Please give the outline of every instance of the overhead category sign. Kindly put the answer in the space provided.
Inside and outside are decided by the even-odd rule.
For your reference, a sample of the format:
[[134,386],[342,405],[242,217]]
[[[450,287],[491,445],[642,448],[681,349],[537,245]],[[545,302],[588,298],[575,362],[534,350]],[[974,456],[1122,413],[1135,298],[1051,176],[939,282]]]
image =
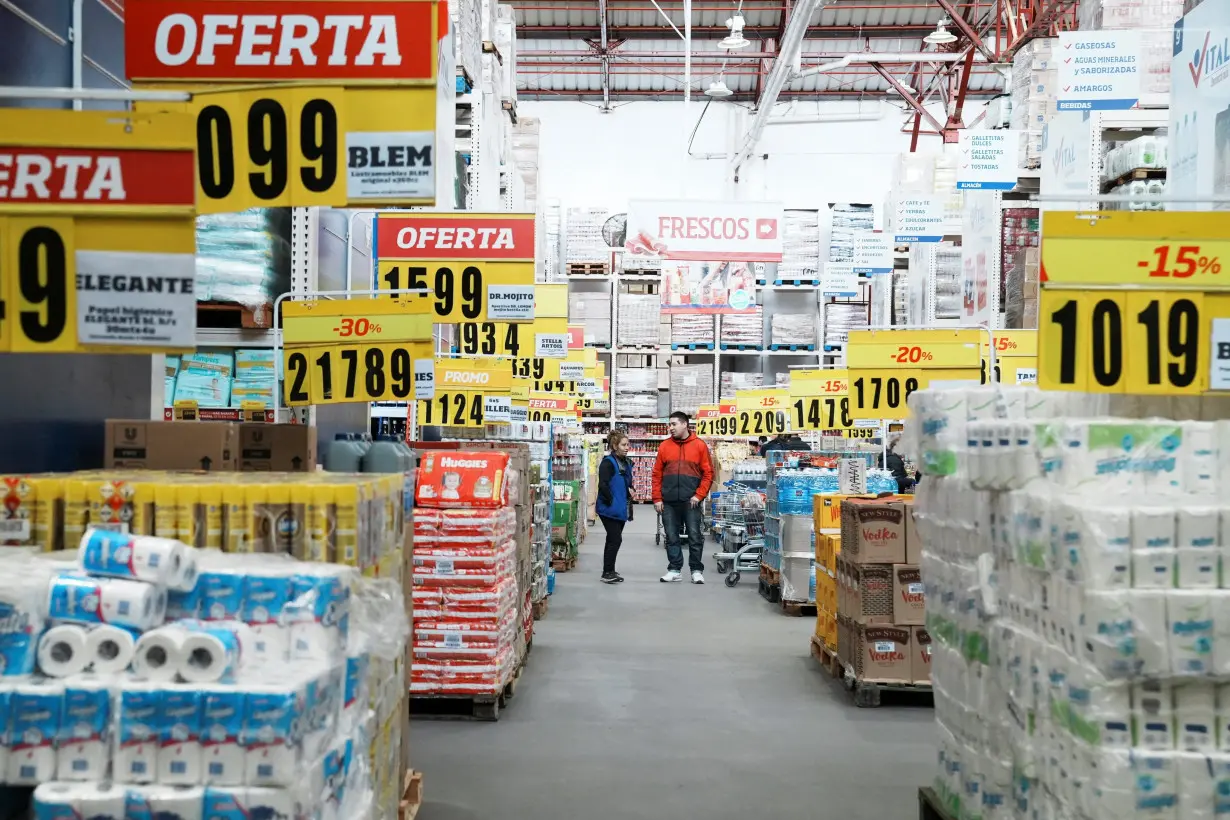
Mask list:
[[250,207],[414,205],[434,204],[435,83],[439,25],[438,0],[306,0],[292,5],[280,0],[129,0],[125,10],[125,54],[127,74],[143,89],[185,90],[193,95],[188,103],[138,102],[138,109],[190,113],[196,121],[198,208],[201,213],[235,212]]
[[854,240],[853,271],[857,274],[876,274],[892,272],[894,268],[893,243],[891,235],[880,231],[863,231],[854,231]]
[[894,221],[893,240],[895,244],[926,242],[939,242],[943,239],[946,207],[944,199],[939,197],[912,197],[898,200],[894,212]]
[[1049,214],[1043,224],[1042,259],[1042,290],[1039,304],[1038,383],[1042,389],[1161,395],[1194,395],[1225,388],[1220,344],[1226,339],[1225,325],[1230,316],[1230,284],[1223,280],[1223,261],[1230,257],[1230,214],[1223,212],[1124,212],[1099,213],[1061,212]]
[[1098,31],[1065,31],[1059,33],[1057,99],[1057,111],[1123,110],[1135,107],[1140,100],[1142,83],[1142,41],[1140,29]]
[[854,297],[859,294],[859,278],[852,263],[824,261],[820,279],[820,290],[823,296]]
[[196,328],[193,121],[176,114],[5,109],[0,136],[0,352],[157,352],[195,349]]
[[436,323],[489,322],[532,322],[536,316],[534,279],[535,221],[534,214],[404,212],[379,214],[375,217],[373,254],[376,267],[376,290],[423,289],[424,295],[391,295],[391,298],[429,299]]
[[957,177],[957,189],[1010,190],[1016,186],[1018,174],[1018,154],[1021,136],[1019,132],[998,130],[961,130],[959,134]]
[[694,261],[781,261],[783,249],[783,205],[778,202],[721,202],[693,200],[631,200],[629,204],[625,250],[632,257],[645,256]]

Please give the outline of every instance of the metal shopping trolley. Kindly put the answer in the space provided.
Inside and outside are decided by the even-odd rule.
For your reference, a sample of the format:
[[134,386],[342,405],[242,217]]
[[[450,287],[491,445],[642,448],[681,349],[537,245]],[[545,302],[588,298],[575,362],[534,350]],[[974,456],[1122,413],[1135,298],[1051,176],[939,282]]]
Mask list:
[[[664,538],[664,531],[663,520],[661,512],[656,512],[657,520],[656,526],[655,541],[655,546],[661,546]],[[686,523],[681,521],[679,534],[681,541],[686,537]],[[702,533],[705,528],[702,519]]]
[[763,491],[741,484],[730,482],[714,501],[713,514],[713,527],[722,550],[713,553],[718,573],[726,573],[725,584],[733,588],[738,584],[742,571],[758,572],[764,543],[765,503]]

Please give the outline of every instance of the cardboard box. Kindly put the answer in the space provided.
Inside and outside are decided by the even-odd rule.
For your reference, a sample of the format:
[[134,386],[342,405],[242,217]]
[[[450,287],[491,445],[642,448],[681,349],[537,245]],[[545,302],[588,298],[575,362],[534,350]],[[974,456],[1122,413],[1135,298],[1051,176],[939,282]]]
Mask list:
[[838,560],[838,612],[859,624],[893,624],[894,599],[893,594],[893,566],[886,564],[858,564],[843,560]]
[[901,625],[915,625],[925,623],[925,607],[923,586],[919,566],[910,564],[896,564],[892,568],[893,623]]
[[901,500],[892,498],[880,499],[850,498],[842,503],[841,508],[843,557],[852,562],[866,564],[882,564],[905,563],[906,526],[905,521],[905,507]]
[[851,624],[851,628],[856,636],[857,651],[850,661],[854,668],[856,678],[861,681],[913,683],[913,660],[911,628],[892,625],[863,625]]
[[912,496],[902,500],[905,511],[906,558],[904,563],[911,564],[920,564],[923,546],[916,527],[914,500]]
[[127,469],[233,471],[237,467],[238,439],[237,425],[222,422],[128,420],[113,420],[106,421],[103,468]]
[[317,431],[315,427],[293,424],[240,423],[239,427],[239,467],[240,471],[313,472],[316,467]]
[[913,681],[917,683],[930,683],[932,640],[926,628],[921,626],[915,626],[913,630],[913,640],[911,669]]

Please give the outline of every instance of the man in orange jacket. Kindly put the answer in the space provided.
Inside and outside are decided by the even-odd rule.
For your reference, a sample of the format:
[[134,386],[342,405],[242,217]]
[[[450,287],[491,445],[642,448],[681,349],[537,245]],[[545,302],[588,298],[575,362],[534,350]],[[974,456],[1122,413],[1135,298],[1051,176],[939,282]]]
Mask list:
[[655,508],[661,515],[666,541],[668,571],[661,578],[661,582],[681,582],[683,557],[679,541],[680,531],[686,524],[689,546],[689,563],[692,584],[704,584],[702,553],[704,538],[701,521],[701,504],[710,490],[713,479],[712,461],[707,445],[690,431],[688,414],[677,411],[670,415],[669,424],[670,437],[659,445],[652,476],[652,495]]

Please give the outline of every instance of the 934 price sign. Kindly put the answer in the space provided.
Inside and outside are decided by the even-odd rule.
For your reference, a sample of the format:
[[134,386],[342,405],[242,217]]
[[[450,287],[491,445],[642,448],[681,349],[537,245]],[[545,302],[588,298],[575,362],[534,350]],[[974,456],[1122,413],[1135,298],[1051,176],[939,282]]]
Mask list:
[[1208,389],[1210,322],[1213,317],[1228,315],[1226,298],[1190,291],[1075,291],[1047,288],[1042,293],[1039,312],[1040,328],[1039,386],[1045,389],[1141,394],[1196,395]]
[[284,399],[287,406],[385,401],[405,401],[415,397],[417,375],[424,367],[429,374],[434,363],[431,343],[402,343],[376,345],[342,345],[290,348],[284,350]]

